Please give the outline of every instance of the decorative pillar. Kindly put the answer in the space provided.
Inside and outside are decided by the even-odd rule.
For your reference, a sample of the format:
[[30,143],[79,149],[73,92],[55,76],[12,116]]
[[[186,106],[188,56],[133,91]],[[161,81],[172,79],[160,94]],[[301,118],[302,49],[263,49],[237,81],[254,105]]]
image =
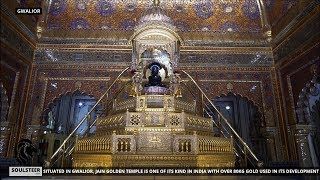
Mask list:
[[273,161],[274,162],[278,160],[277,153],[278,155],[279,149],[278,151],[277,147],[281,148],[279,147],[281,146],[277,146],[276,143],[276,137],[278,133],[277,132],[277,128],[273,127],[266,127],[264,131],[263,129],[264,134],[262,135],[266,138],[266,142],[267,156],[269,161]]
[[308,141],[308,135],[315,130],[315,127],[311,125],[305,125],[297,124],[295,127],[295,141],[297,146],[297,150],[299,161],[301,167],[313,167],[313,165],[310,151],[310,147]]
[[[28,125],[27,128],[27,133],[26,138],[31,140],[33,146],[37,148],[38,150],[39,146],[39,142],[41,133],[41,126],[39,125]],[[39,165],[37,164],[38,162],[38,154],[40,152],[38,152],[34,154],[33,153],[33,158],[32,162],[34,162],[31,164],[35,165]]]
[[3,122],[1,122],[0,131],[1,132],[0,135],[0,157],[6,157],[8,145],[8,141],[10,136],[10,129],[9,122],[7,121]]

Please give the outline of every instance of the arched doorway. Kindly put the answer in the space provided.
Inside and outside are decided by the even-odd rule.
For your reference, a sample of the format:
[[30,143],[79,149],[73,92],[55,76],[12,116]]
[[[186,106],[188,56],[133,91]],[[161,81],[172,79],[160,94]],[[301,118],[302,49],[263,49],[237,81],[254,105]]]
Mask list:
[[[229,94],[216,97],[212,100],[217,108],[229,122],[236,131],[240,136],[248,145],[253,151],[256,156],[262,161],[267,162],[269,158],[266,151],[266,140],[263,134],[263,128],[265,125],[262,114],[257,106],[251,101],[248,98],[230,93]],[[217,113],[214,110],[212,115],[215,119],[219,118]],[[219,130],[215,129],[216,135]]]
[[[73,93],[69,93],[62,95],[58,98],[54,100],[44,112],[41,130],[41,134],[39,146],[40,153],[38,163],[41,164],[46,160],[48,160],[63,142],[66,137],[72,132],[82,119],[94,105],[96,103],[96,99],[92,96],[85,93],[81,93],[80,91],[76,91]],[[71,139],[75,140],[76,135],[81,136],[93,134],[95,130],[95,126],[87,133],[88,128],[98,116],[100,116],[102,112],[102,106],[98,105],[90,114],[86,121],[82,124]],[[70,145],[72,145],[74,141],[70,140],[66,145],[66,149]]]

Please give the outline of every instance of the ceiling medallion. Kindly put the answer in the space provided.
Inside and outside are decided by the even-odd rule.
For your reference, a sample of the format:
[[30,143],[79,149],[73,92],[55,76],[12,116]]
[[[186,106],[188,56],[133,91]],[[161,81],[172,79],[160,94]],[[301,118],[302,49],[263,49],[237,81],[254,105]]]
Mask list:
[[102,24],[101,22],[100,27],[101,30],[106,30],[111,28],[111,24],[109,23]]
[[177,12],[182,12],[184,9],[185,8],[181,5],[177,5],[176,4],[175,9]]
[[202,2],[200,3],[196,3],[194,6],[194,10],[197,16],[201,18],[206,19],[212,16],[213,14],[213,5],[211,1],[207,1],[203,3]]
[[49,12],[50,12],[51,15],[60,15],[65,9],[67,5],[66,1],[60,0],[52,0],[52,1]]
[[89,23],[84,19],[80,18],[81,19],[77,19],[72,22],[70,26],[70,29],[74,30],[89,29],[90,29]]
[[189,25],[185,22],[181,21],[178,21],[173,24],[181,31],[189,31],[191,29]]
[[225,32],[238,32],[239,30],[239,26],[233,22],[228,21],[226,22],[220,27],[220,31]]
[[99,14],[105,17],[107,17],[115,13],[116,9],[113,6],[112,2],[105,1],[103,0],[99,0],[97,3],[96,7],[98,12],[99,12]]
[[59,9],[60,7],[60,3],[59,2],[55,2],[54,4],[54,8]]
[[225,12],[229,13],[233,11],[233,8],[230,6],[229,6],[225,8]]
[[125,20],[121,23],[120,28],[126,30],[133,30],[135,26],[135,21],[131,20],[132,19],[127,19]]
[[205,6],[202,7],[202,12],[207,13],[208,13],[209,9],[208,11],[208,8]]
[[255,6],[251,6],[250,8],[250,12],[253,13],[257,12],[256,11],[256,7]]
[[258,6],[256,1],[252,0],[247,0],[245,4],[243,5],[242,10],[245,15],[249,18],[252,19],[256,19],[260,17],[260,14],[258,10]]
[[108,4],[104,4],[103,7],[103,8],[105,11],[109,10],[109,5]]
[[130,12],[134,11],[136,7],[136,4],[132,3],[130,3],[126,6],[126,10]]
[[211,28],[211,26],[205,26],[200,29],[203,31],[209,31]]
[[86,7],[84,3],[79,3],[77,6],[78,9],[80,10],[84,10]]

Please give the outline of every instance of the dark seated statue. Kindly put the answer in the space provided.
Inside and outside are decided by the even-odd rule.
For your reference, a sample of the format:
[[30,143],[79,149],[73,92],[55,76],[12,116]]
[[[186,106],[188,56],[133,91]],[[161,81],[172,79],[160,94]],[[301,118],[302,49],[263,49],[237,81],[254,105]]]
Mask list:
[[151,70],[151,74],[148,78],[149,82],[144,86],[146,87],[155,86],[164,87],[164,86],[161,82],[161,75],[160,77],[159,72],[162,68],[160,64],[155,62],[153,63],[151,63],[148,68]]

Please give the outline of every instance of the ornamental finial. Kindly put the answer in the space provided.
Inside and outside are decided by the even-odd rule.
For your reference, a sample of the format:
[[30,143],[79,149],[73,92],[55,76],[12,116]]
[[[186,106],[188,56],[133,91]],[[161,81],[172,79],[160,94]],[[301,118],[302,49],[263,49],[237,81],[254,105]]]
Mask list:
[[153,2],[154,6],[159,7],[160,3],[160,0],[154,0]]

